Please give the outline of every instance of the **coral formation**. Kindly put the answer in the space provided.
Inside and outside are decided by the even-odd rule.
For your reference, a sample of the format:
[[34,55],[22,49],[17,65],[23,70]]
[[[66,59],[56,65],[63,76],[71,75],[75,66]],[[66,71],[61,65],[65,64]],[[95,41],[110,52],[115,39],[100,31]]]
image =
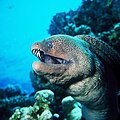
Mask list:
[[93,35],[94,37],[94,34],[89,26],[85,25],[81,25],[77,27],[76,28],[75,24],[71,24],[73,23],[69,24],[67,24],[69,25],[64,27],[65,33],[66,34],[70,35],[68,34],[74,35],[72,36],[79,34],[77,33],[82,34]]
[[0,120],[8,120],[8,119],[14,111],[16,109],[20,107],[32,105],[34,102],[33,96],[29,96],[26,92],[22,91],[19,85],[8,85],[4,88],[1,88],[0,91],[0,115],[1,113],[0,118]]
[[[74,24],[72,26],[78,27],[82,25],[86,25],[91,27],[93,32],[96,33],[97,33],[109,30],[112,26],[120,21],[120,15],[119,10],[120,12],[119,4],[120,6],[120,1],[118,0],[113,1],[111,5],[109,6],[107,6],[105,1],[103,0],[83,0],[83,2],[81,6],[75,11],[70,10],[70,12],[66,13],[65,12],[61,13],[57,13],[53,18],[51,22],[50,27],[48,31],[51,35],[57,34],[59,33],[63,33],[65,34],[66,32],[64,28],[70,25],[70,24]],[[72,31],[68,33],[70,34],[68,35],[72,35]],[[76,34],[80,34],[79,32]]]
[[69,96],[65,97],[62,101],[62,105],[64,114],[64,120],[80,120],[82,117],[82,112],[81,107],[82,107],[80,103],[76,101],[75,102],[75,98],[74,100],[71,96]]
[[[59,114],[54,111],[55,112],[51,112],[54,107],[52,103],[54,99],[54,93],[50,90],[44,89],[46,90],[41,90],[37,92],[36,93],[34,96],[35,100],[36,100],[33,106],[18,108],[16,109],[14,113],[9,119],[10,120],[62,120],[60,119],[66,120],[81,120],[82,118],[81,104],[74,99],[70,96],[65,97],[62,101],[62,107],[63,111],[62,113],[63,119],[62,117],[60,118],[60,114]],[[52,104],[52,106],[49,105]]]
[[[119,33],[118,29],[116,31],[116,25],[119,25],[120,19],[120,1],[118,0],[112,0],[111,2],[103,0],[83,0],[82,5],[75,11],[70,10],[68,13],[62,12],[55,15],[54,15],[48,30],[48,32],[50,35],[61,34],[65,34],[74,36],[77,35],[84,34],[95,35],[95,36],[100,38],[108,43],[118,50],[119,50],[120,53],[120,49],[118,49],[120,46],[120,42]],[[117,28],[120,27],[118,26],[117,26]],[[117,33],[115,32],[117,31]]]
[[54,97],[54,93],[50,90],[43,90],[36,92],[35,96],[34,96],[36,101],[33,106],[32,108],[32,106],[28,107],[24,107],[19,109],[16,109],[15,113],[11,116],[9,120],[51,120],[53,115],[52,114],[49,107],[49,104],[53,101]]
[[108,43],[108,44],[112,46],[119,52],[120,52],[120,22],[116,24],[114,24],[114,25],[109,31],[105,31],[100,33],[96,36],[99,36],[97,37],[103,40]]

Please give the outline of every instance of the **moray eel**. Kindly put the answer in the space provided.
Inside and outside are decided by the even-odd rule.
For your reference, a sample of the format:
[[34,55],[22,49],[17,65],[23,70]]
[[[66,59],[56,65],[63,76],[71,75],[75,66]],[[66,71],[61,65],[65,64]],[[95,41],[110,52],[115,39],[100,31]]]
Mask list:
[[116,68],[114,67],[116,64],[120,66],[120,57],[118,53],[112,48],[108,45],[102,41],[90,36],[84,35],[80,35],[73,37],[72,36],[57,34],[59,35],[54,35],[43,40],[39,42],[34,43],[32,46],[32,53],[39,58],[40,61],[37,61],[33,62],[32,67],[36,74],[41,77],[47,79],[53,84],[59,86],[65,90],[67,94],[71,95],[73,97],[83,105],[82,111],[83,113],[83,117],[87,120],[116,120],[118,115],[118,111],[116,91],[117,90],[116,83],[117,82],[115,82],[117,78],[115,72],[113,72]]

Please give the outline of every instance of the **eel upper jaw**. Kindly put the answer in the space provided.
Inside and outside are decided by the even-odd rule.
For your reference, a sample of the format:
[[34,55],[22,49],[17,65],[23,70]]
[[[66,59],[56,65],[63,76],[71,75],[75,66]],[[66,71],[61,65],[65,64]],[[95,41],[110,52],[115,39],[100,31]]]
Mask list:
[[43,51],[39,49],[32,49],[32,53],[42,62],[48,64],[69,64],[70,62],[70,60],[66,60],[62,58],[60,58],[50,55],[47,54]]

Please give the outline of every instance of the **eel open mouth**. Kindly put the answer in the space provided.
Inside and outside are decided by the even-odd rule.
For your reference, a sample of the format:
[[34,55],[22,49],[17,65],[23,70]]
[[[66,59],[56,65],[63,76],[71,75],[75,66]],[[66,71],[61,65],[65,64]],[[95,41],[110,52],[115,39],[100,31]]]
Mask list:
[[40,61],[48,64],[67,64],[71,62],[64,59],[56,57],[46,54],[45,53],[45,52],[39,49],[32,49],[32,53],[38,58],[39,58]]

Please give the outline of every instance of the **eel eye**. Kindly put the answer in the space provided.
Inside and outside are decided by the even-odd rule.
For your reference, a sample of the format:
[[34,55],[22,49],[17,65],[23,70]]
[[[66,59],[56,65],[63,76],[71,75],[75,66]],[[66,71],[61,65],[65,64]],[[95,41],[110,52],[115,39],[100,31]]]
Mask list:
[[50,48],[54,47],[53,46],[53,45],[50,41],[48,44],[49,49]]

